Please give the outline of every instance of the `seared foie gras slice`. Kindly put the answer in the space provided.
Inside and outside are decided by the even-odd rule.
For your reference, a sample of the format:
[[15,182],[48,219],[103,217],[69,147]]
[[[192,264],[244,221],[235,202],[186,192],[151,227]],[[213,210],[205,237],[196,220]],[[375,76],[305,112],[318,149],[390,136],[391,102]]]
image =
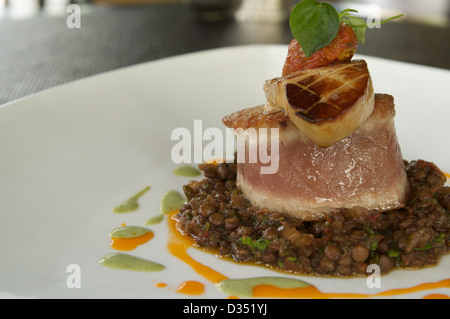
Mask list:
[[264,88],[269,106],[282,108],[286,111],[292,123],[314,142],[320,146],[326,147],[346,137],[359,127],[371,115],[374,105],[374,94],[370,75],[365,60],[356,60],[346,63],[336,64],[309,70],[295,72],[287,76],[266,81]]
[[376,94],[374,110],[369,118],[357,129],[352,134],[328,147],[324,148],[314,143],[292,124],[284,111],[264,114],[264,106],[242,110],[223,118],[224,124],[232,128],[266,127],[279,128],[279,162],[278,171],[273,174],[260,174],[261,163],[238,163],[237,182],[244,195],[255,205],[276,212],[281,212],[305,220],[318,220],[340,209],[355,207],[363,207],[371,210],[386,211],[403,207],[405,203],[407,183],[405,168],[395,129],[394,120],[395,112],[393,99],[390,95]]

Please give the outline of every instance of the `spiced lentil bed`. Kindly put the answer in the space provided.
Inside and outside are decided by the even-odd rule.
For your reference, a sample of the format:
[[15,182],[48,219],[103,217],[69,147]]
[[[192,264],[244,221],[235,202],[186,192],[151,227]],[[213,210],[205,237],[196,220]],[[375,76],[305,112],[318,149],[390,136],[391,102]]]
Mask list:
[[236,163],[202,164],[198,166],[205,176],[202,181],[193,181],[182,187],[188,201],[181,208],[176,218],[179,229],[185,234],[193,237],[197,246],[214,250],[220,257],[230,257],[237,262],[251,262],[264,265],[291,273],[342,276],[365,275],[368,264],[378,264],[382,273],[399,268],[418,268],[437,264],[440,258],[449,251],[450,243],[449,235],[450,225],[450,187],[445,186],[446,177],[434,164],[421,160],[405,162],[409,184],[407,203],[405,208],[382,213],[359,208],[345,209],[333,214],[321,221],[307,222],[253,206],[242,194],[236,184]]

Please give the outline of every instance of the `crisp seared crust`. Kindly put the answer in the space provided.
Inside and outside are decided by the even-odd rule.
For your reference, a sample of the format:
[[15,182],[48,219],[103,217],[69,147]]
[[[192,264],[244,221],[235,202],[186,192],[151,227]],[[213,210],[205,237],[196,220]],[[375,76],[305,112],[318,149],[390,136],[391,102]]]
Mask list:
[[[224,117],[222,120],[227,127],[235,129],[239,128],[246,129],[251,127],[256,128],[286,128],[293,125],[285,111],[280,109],[279,111],[271,112],[266,112],[265,105],[260,105],[258,106],[252,107],[240,110]],[[395,116],[394,98],[390,95],[387,94],[375,93],[375,103],[377,107],[375,107],[371,116],[376,118],[380,117]]]
[[235,129],[239,128],[246,129],[251,127],[256,128],[276,128],[287,127],[289,120],[287,115],[284,110],[273,112],[265,112],[265,106],[263,105],[247,108],[233,113],[224,117],[223,117],[222,121],[227,127]]
[[395,116],[395,112],[394,97],[388,94],[375,93],[375,102],[376,106],[373,111],[372,116],[379,117],[385,117],[390,116],[394,117]]

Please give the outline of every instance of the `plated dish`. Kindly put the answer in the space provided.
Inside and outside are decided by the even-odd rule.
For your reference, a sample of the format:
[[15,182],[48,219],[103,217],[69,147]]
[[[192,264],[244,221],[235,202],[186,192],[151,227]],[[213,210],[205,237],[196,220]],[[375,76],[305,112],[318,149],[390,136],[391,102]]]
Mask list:
[[[294,38],[290,43],[281,76],[266,80],[263,86],[266,102],[257,106],[243,108],[221,118],[238,140],[233,161],[220,159],[199,166],[205,178],[183,186],[186,201],[173,216],[180,236],[193,238],[196,246],[239,263],[261,265],[286,273],[321,276],[380,276],[394,270],[417,269],[435,265],[450,251],[450,187],[446,186],[447,176],[433,162],[421,160],[408,161],[403,158],[395,127],[395,98],[391,95],[374,91],[370,70],[365,59],[353,59],[358,43],[365,40],[366,21],[349,13],[357,10],[347,9],[338,13],[331,5],[313,0],[303,0],[293,8],[289,21]],[[244,280],[246,285],[251,287],[251,296],[257,296],[261,286],[266,286],[264,290],[280,289],[285,296],[296,296],[291,287],[279,286],[272,276],[269,285],[257,277]],[[215,284],[219,289],[225,284],[228,292],[241,291],[242,279],[222,279]],[[307,296],[309,283],[297,290],[298,296]],[[445,280],[437,285],[447,286],[449,281]],[[277,297],[276,292],[265,296]]]
[[[266,103],[241,109],[222,118],[223,123],[236,135],[237,145],[233,161],[218,159],[215,163],[199,165],[205,177],[201,182],[193,181],[183,187],[187,201],[174,216],[178,231],[184,236],[191,236],[198,247],[215,250],[216,255],[242,263],[252,262],[288,273],[335,276],[370,275],[376,268],[379,276],[393,270],[434,266],[450,249],[450,187],[445,186],[447,177],[434,163],[422,160],[404,161],[395,128],[395,98],[391,95],[374,91],[369,67],[364,59],[352,59],[356,52],[363,20],[350,15],[351,8],[338,13],[331,5],[313,0],[305,0],[295,5],[290,17],[291,29],[295,37],[290,43],[281,76],[266,80],[263,86]],[[323,30],[319,29],[325,24],[329,26]],[[352,18],[360,19],[356,25]]]
[[[2,221],[0,228],[1,266],[0,292],[2,297],[48,297],[193,298],[177,290],[186,281],[201,282],[205,290],[195,298],[226,298],[230,296],[194,268],[170,252],[167,247],[170,237],[167,214],[161,223],[146,225],[148,220],[159,215],[161,198],[170,190],[182,191],[181,187],[193,178],[172,174],[179,165],[172,162],[170,156],[174,141],[170,139],[173,130],[180,127],[193,128],[195,119],[203,119],[203,127],[223,127],[221,118],[245,105],[254,105],[266,101],[261,88],[264,81],[279,75],[286,53],[286,46],[246,46],[209,51],[157,61],[104,74],[49,90],[3,106],[0,110],[0,144],[5,153],[0,159],[2,181],[1,185]],[[404,158],[431,160],[445,172],[450,171],[448,164],[449,152],[435,137],[446,136],[447,110],[442,100],[450,76],[448,71],[361,56],[370,66],[372,79],[377,92],[388,92],[396,98],[396,130]],[[413,271],[392,272],[381,278],[381,288],[376,292],[366,284],[366,278],[325,278],[285,274],[259,267],[235,264],[199,250],[188,248],[188,254],[198,263],[228,278],[237,279],[278,276],[302,281],[324,293],[368,296],[395,289],[402,290],[395,296],[421,298],[433,294],[449,295],[449,286],[433,287],[426,284],[441,283],[448,278],[449,259],[446,255],[437,266]],[[98,262],[108,254],[118,252],[111,247],[110,231],[125,225],[144,226],[153,232],[152,239],[126,253],[164,265],[164,270],[148,272],[127,271],[105,267]],[[111,209],[148,186],[149,190],[139,198],[139,207],[131,213],[116,214]],[[189,81],[177,87],[177,94],[170,94],[174,88],[167,85],[174,74],[189,75]],[[69,288],[73,272],[68,265],[78,265],[80,270],[80,287]],[[216,67],[214,79],[205,83],[204,79],[210,75],[211,65]],[[413,97],[412,91],[428,92]],[[433,113],[422,109],[427,104]],[[236,77],[236,72],[247,76]],[[416,290],[407,290],[412,287],[421,287]]]

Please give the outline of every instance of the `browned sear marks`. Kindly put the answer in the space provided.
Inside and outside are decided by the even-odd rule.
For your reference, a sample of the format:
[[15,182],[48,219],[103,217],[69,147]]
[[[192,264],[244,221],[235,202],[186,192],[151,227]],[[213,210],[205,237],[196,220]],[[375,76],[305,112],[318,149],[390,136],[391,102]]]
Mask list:
[[322,68],[322,72],[311,73],[306,71],[304,77],[300,76],[296,82],[292,83],[287,83],[285,87],[288,103],[294,109],[295,114],[307,121],[313,123],[336,118],[342,113],[353,106],[366,89],[369,79],[369,75],[366,62],[362,60],[352,63],[337,64],[332,68]]

